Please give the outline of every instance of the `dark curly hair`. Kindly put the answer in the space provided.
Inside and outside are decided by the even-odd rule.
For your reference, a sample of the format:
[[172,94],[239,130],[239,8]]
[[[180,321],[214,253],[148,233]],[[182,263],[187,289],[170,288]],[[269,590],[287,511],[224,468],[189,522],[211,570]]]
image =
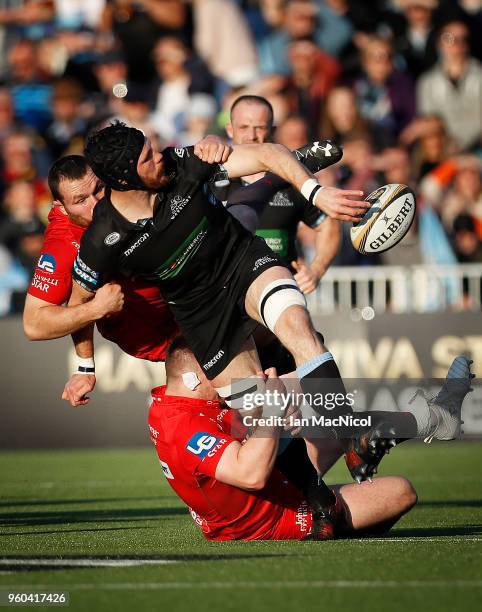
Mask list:
[[89,136],[85,148],[85,156],[94,173],[109,187],[118,191],[141,190],[147,189],[137,173],[137,163],[145,141],[144,135],[140,130],[129,127],[120,121],[116,121],[107,127],[93,133]]

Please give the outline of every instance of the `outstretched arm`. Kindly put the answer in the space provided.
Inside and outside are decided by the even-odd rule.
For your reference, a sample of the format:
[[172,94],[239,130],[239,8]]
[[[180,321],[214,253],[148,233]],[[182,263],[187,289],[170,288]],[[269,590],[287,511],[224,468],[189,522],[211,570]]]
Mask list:
[[368,207],[368,203],[360,199],[364,192],[343,190],[330,187],[320,187],[313,175],[300,163],[296,160],[288,149],[281,145],[269,143],[261,144],[238,145],[234,147],[233,151],[224,166],[230,178],[235,178],[252,174],[262,171],[270,171],[277,175],[294,186],[299,191],[314,205],[330,217],[341,220],[358,222]]

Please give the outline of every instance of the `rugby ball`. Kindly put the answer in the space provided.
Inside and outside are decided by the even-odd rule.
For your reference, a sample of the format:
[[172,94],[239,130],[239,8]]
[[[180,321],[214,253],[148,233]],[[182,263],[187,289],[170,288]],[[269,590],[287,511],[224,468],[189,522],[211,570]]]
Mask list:
[[414,193],[408,186],[401,184],[388,184],[378,188],[364,199],[371,204],[359,222],[353,225],[350,231],[351,242],[356,250],[363,254],[381,253],[390,249],[400,242],[408,231],[414,219],[416,206]]

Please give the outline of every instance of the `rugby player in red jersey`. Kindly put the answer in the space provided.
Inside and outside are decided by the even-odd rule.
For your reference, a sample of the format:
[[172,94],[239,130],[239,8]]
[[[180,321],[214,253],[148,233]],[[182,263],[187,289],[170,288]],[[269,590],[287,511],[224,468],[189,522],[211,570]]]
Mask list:
[[[316,473],[312,465],[301,467],[300,461],[279,461],[297,444],[306,448],[303,439],[293,439],[285,450],[279,437],[282,427],[260,427],[246,440],[246,429],[239,419],[239,412],[220,404],[218,395],[182,338],[177,338],[170,347],[166,359],[167,386],[155,388],[152,393],[153,399],[148,418],[150,435],[156,449],[166,481],[189,507],[192,517],[207,539],[219,540],[290,539],[329,539],[365,533],[381,534],[385,532],[417,503],[416,493],[408,480],[398,476],[381,477],[372,483],[338,485],[327,491],[336,497],[330,522],[321,520],[303,485],[309,480],[309,471]],[[310,449],[310,456],[324,474],[340,454],[320,445],[317,458]],[[267,387],[284,389],[273,368],[268,371]],[[284,468],[294,467],[291,473]]]

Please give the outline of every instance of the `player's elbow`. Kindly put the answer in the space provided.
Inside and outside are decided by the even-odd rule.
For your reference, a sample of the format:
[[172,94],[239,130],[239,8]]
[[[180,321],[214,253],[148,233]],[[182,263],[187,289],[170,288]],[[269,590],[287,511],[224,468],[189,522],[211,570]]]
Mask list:
[[24,333],[26,337],[29,341],[39,341],[48,339],[36,323],[28,317],[24,316],[23,321],[23,325]]
[[264,489],[267,483],[268,478],[269,474],[266,474],[262,472],[256,473],[254,472],[245,476],[243,479],[244,489],[252,491],[258,491]]

